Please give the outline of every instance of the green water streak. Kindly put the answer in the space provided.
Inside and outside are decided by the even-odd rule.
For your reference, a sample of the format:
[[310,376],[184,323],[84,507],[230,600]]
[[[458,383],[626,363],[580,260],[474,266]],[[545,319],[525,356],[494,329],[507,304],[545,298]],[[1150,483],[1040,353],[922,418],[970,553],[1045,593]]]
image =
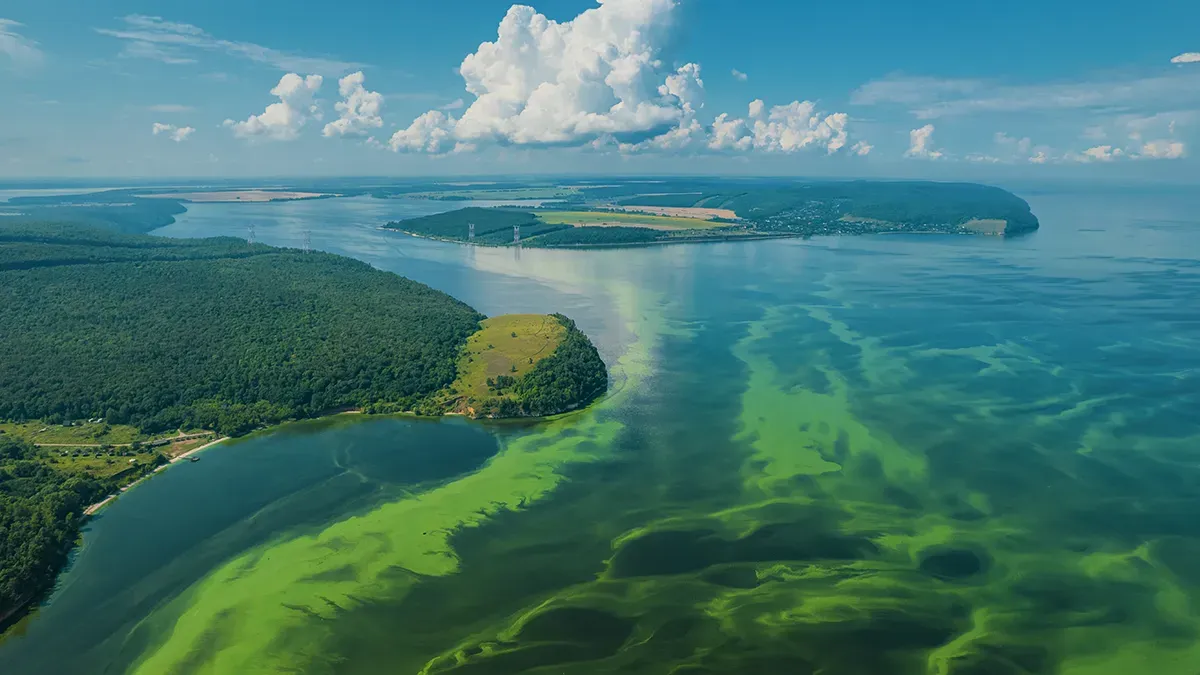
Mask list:
[[304,671],[307,664],[321,656],[322,645],[336,616],[369,599],[398,599],[422,577],[454,574],[459,564],[449,540],[457,530],[479,526],[498,511],[521,509],[550,493],[562,479],[561,469],[571,464],[602,458],[624,425],[607,413],[621,406],[652,371],[655,342],[664,328],[659,307],[626,284],[613,289],[620,312],[635,339],[611,370],[615,386],[609,396],[590,409],[541,425],[534,433],[514,439],[479,471],[446,485],[333,524],[316,533],[293,537],[245,552],[216,569],[146,623],[165,632],[160,643],[140,660],[133,672],[148,675],[179,673],[241,674]]

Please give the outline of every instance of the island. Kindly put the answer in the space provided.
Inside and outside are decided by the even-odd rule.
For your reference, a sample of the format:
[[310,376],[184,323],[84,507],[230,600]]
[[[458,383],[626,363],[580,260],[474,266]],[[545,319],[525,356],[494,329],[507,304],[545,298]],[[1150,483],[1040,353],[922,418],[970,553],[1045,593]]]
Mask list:
[[[646,184],[627,183],[576,189],[565,198],[556,198],[526,207],[469,207],[439,214],[387,223],[387,228],[418,236],[490,246],[523,246],[553,248],[615,246],[826,235],[848,235],[894,233],[925,233],[1016,236],[1036,230],[1040,224],[1025,201],[1001,188],[967,183],[853,181],[800,183],[695,181]],[[439,193],[416,193],[420,198],[450,200],[477,195],[479,191],[452,190]]]
[[236,238],[171,239],[71,224],[0,220],[0,325],[21,329],[0,331],[0,625],[48,591],[77,538],[89,506],[204,444],[290,420],[348,411],[429,415],[460,414],[476,418],[543,417],[580,409],[603,395],[609,381],[606,366],[589,339],[564,315],[485,316],[449,295],[345,256],[252,244]]

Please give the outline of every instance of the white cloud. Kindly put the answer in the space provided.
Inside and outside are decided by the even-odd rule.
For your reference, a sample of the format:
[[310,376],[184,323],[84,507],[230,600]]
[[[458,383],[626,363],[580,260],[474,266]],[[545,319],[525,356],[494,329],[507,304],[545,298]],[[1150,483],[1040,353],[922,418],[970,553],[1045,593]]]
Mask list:
[[156,105],[149,106],[148,110],[160,113],[183,113],[192,111],[194,108],[190,106],[179,104],[158,104]]
[[339,113],[339,118],[326,125],[323,130],[323,135],[327,137],[351,135],[365,135],[370,129],[382,127],[384,123],[379,113],[383,103],[383,96],[377,92],[373,92],[364,88],[365,78],[362,70],[342,77],[339,81],[339,93],[343,99],[335,104],[335,108]]
[[338,74],[360,68],[361,64],[345,62],[326,58],[301,56],[282,52],[252,43],[218,39],[192,24],[167,21],[159,17],[133,14],[122,18],[125,25],[122,29],[95,29],[98,33],[127,41],[121,55],[136,58],[147,58],[177,64],[196,62],[188,50],[196,51],[219,52],[288,71],[302,71],[326,74]]
[[931,123],[924,126],[910,131],[910,146],[908,150],[905,154],[908,157],[935,160],[943,157],[943,153],[931,147],[932,143],[932,138],[935,128]]
[[768,112],[763,101],[755,100],[750,104],[748,119],[730,119],[727,114],[720,115],[714,122],[708,148],[715,150],[757,150],[788,153],[811,147],[822,147],[831,154],[843,148],[847,140],[846,125],[848,117],[844,112],[825,115],[816,112],[814,103],[810,101],[795,101],[788,105],[772,107]]
[[687,63],[673,70],[660,52],[679,0],[601,0],[598,5],[565,22],[552,21],[529,6],[513,5],[500,23],[495,41],[485,42],[464,59],[459,70],[471,98],[460,116],[447,113],[458,106],[446,106],[423,114],[393,136],[388,144],[393,150],[431,153],[462,152],[487,145],[537,147],[556,146],[617,148],[623,152],[697,150],[791,152],[806,147],[821,147],[832,153],[845,146],[847,114],[818,114],[812,102],[796,102],[767,111],[760,101],[745,120],[720,114],[711,126],[699,120],[706,96],[699,64]]
[[977,163],[998,164],[1004,161],[1000,158],[995,156],[983,154],[967,154],[966,159],[973,163]]
[[698,67],[691,63],[673,71],[664,67],[659,57],[659,43],[668,28],[676,4],[674,0],[609,0],[565,22],[555,22],[528,6],[513,5],[500,24],[495,42],[482,42],[476,52],[467,56],[459,67],[468,92],[476,98],[458,118],[423,114],[407,129],[398,132],[391,145],[401,149],[447,148],[447,135],[468,145],[492,143],[521,146],[582,145],[609,136],[619,143],[635,144],[690,125],[690,115],[702,105],[702,87]]
[[1095,146],[1086,150],[1081,153],[1070,153],[1064,158],[1070,161],[1085,163],[1096,162],[1110,162],[1125,156],[1125,152],[1121,148],[1106,144]]
[[452,151],[455,147],[454,130],[457,120],[441,111],[428,111],[420,116],[406,129],[398,131],[391,137],[388,146],[394,151],[423,152],[433,154],[443,154]]
[[8,19],[0,18],[0,54],[7,56],[14,68],[18,70],[25,70],[41,66],[44,56],[37,43],[21,35],[16,29],[22,27],[21,23]]
[[859,141],[852,146],[850,150],[854,154],[860,156],[867,156],[875,147],[863,141]]
[[461,109],[465,107],[465,102],[461,97],[439,107],[440,110],[457,110]]
[[152,130],[153,135],[157,136],[161,134],[178,143],[185,141],[195,132],[195,129],[189,126],[183,127],[179,127],[174,125],[161,123],[153,123]]
[[1049,158],[1045,151],[1037,151],[1034,155],[1029,158],[1028,162],[1035,164],[1044,164],[1048,162]]
[[1177,159],[1185,156],[1185,147],[1184,143],[1178,141],[1164,140],[1157,140],[1143,144],[1138,157],[1145,159]]
[[320,75],[309,75],[304,78],[294,73],[288,73],[282,77],[278,84],[270,93],[280,98],[279,102],[271,104],[260,115],[252,115],[244,121],[236,122],[231,119],[225,120],[224,126],[232,128],[236,136],[246,138],[260,137],[271,140],[287,141],[295,139],[310,117],[320,119],[320,110],[314,100],[314,96],[321,86],[323,79]]
[[1177,55],[1171,59],[1171,63],[1177,64],[1192,63],[1200,63],[1200,52],[1187,52]]
[[1027,154],[1032,146],[1032,140],[1028,137],[1016,138],[1009,136],[1003,132],[997,132],[994,136],[995,143],[1000,146],[1013,149],[1020,154]]
[[748,76],[747,74],[736,69],[732,69],[731,74],[735,80],[744,82],[748,80]]
[[1183,69],[1142,76],[1108,76],[1067,82],[1032,84],[1008,84],[982,80],[942,79],[923,77],[892,76],[865,84],[852,94],[852,103],[864,105],[892,104],[905,106],[920,119],[933,119],[959,115],[1002,112],[1048,112],[1075,109],[1104,109],[1118,106],[1139,109],[1200,105],[1200,69]]

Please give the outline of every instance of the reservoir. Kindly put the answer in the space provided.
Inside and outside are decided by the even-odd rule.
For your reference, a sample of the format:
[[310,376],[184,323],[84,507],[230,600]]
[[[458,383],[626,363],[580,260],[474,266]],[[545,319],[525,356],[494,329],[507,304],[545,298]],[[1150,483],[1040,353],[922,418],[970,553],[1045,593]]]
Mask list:
[[445,291],[487,314],[562,312],[596,342],[613,376],[610,395],[588,410],[540,423],[504,424],[349,415],[292,424],[212,447],[199,463],[176,463],[98,513],[52,598],[0,641],[0,673],[203,673],[708,674],[712,673],[1194,675],[1200,667],[1200,230],[1200,198],[1193,190],[1022,190],[1043,228],[1026,238],[903,235],[763,241],[581,251],[468,247],[380,231],[383,222],[465,205],[363,197],[257,204],[192,204],[163,237],[247,236],[272,245],[315,248],[357,258]]

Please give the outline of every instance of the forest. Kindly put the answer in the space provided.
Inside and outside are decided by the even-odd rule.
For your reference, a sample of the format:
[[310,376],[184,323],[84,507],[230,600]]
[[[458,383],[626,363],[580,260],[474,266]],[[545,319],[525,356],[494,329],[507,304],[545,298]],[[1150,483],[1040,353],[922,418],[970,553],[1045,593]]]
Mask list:
[[51,587],[58,570],[65,564],[69,550],[76,542],[85,507],[111,491],[113,485],[83,475],[65,474],[39,461],[36,448],[27,442],[0,433],[0,623],[19,608]]
[[0,332],[0,419],[58,421],[99,417],[116,424],[131,424],[146,432],[198,426],[234,436],[280,420],[387,401],[405,408],[454,380],[458,348],[483,317],[465,304],[431,288],[344,257],[248,244],[237,239],[177,240],[116,233],[74,225],[25,225],[0,227],[0,325],[23,328]]

